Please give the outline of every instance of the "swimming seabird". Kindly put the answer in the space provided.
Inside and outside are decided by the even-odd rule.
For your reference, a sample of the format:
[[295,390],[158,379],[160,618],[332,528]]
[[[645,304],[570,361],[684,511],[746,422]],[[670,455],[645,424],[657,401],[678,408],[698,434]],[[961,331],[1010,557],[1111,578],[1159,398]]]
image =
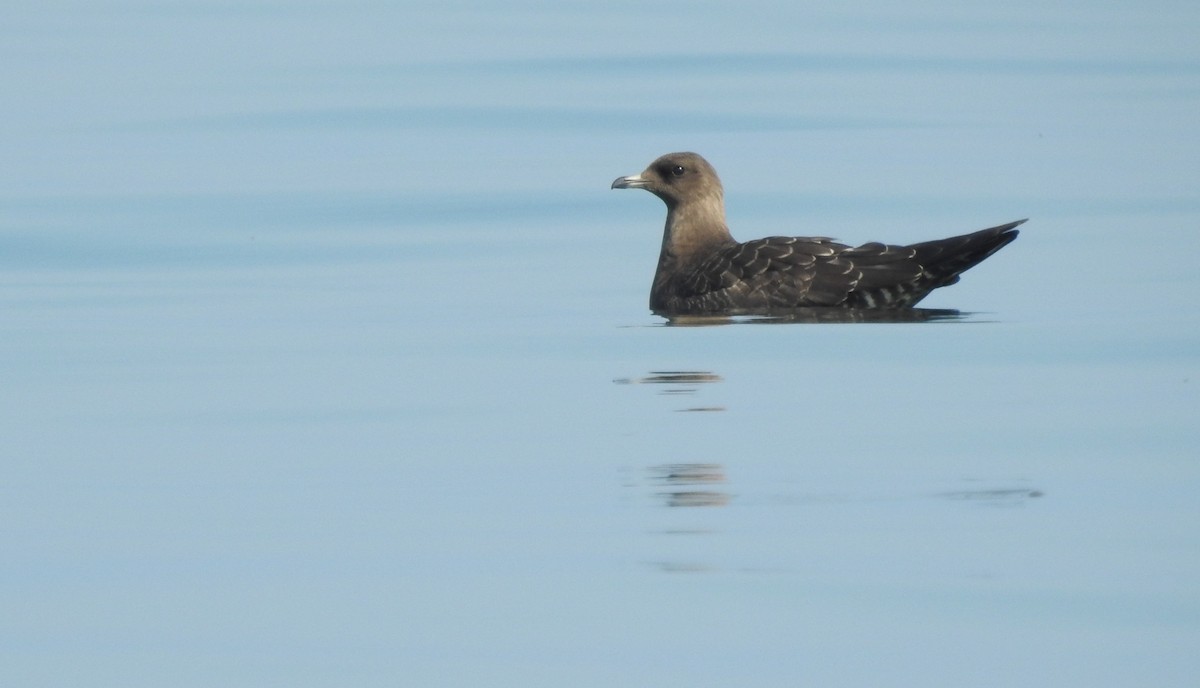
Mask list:
[[697,153],[683,152],[662,155],[640,174],[615,179],[611,189],[641,188],[655,194],[668,206],[660,256],[650,295],[650,309],[659,315],[743,314],[768,313],[811,307],[894,309],[911,307],[937,288],[957,283],[960,275],[1016,238],[1021,220],[964,235],[904,246],[870,242],[854,248],[825,237],[769,237],[740,243],[733,239],[725,222],[722,185],[713,167]]

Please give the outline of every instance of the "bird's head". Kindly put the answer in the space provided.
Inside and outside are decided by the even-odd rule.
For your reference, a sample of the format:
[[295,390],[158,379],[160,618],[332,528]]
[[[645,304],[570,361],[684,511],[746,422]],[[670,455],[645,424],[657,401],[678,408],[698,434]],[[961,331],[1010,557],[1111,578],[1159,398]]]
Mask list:
[[655,160],[641,174],[617,178],[610,187],[616,189],[638,188],[647,190],[659,197],[672,209],[681,204],[694,203],[716,203],[719,209],[723,203],[723,190],[715,169],[700,155],[690,152],[668,153]]

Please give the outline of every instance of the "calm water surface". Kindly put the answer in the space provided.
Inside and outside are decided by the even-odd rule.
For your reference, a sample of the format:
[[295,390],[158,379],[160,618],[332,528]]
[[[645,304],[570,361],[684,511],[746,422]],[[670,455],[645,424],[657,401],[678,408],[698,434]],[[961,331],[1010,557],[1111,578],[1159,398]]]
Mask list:
[[[678,3],[483,3],[435,8],[373,3],[20,3],[2,12],[0,174],[0,471],[0,682],[5,685],[584,686],[649,685],[1191,686],[1200,672],[1200,307],[1196,113],[1200,111],[1200,15],[1189,3],[1161,1],[1090,11],[1069,2],[978,8],[932,2],[852,8]],[[906,322],[665,322],[645,310],[664,209],[652,195],[609,192],[609,181],[679,148],[702,151],[722,172],[734,235],[821,234],[849,241],[920,241],[1032,216],[1019,241],[923,303],[933,317]]]

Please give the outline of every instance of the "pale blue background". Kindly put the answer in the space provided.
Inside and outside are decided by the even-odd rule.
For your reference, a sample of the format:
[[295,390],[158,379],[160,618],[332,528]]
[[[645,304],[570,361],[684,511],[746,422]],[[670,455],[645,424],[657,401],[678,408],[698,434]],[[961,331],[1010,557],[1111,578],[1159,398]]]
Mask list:
[[[7,2],[0,14],[0,684],[7,686],[802,686],[1194,686],[1200,671],[1200,307],[1200,13],[1194,2],[836,3],[704,2]],[[679,148],[700,151],[722,172],[734,235],[827,234],[850,242],[926,240],[1031,216],[1019,240],[922,305],[968,312],[959,323],[669,327],[645,310],[664,209],[650,194],[609,191],[609,182]]]

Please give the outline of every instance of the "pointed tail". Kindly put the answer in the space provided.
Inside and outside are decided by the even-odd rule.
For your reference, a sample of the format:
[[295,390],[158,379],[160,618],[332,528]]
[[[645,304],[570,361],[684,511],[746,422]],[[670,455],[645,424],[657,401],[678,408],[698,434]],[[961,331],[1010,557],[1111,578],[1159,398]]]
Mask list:
[[1015,239],[1018,235],[1017,227],[1028,220],[1023,219],[1017,221],[964,235],[914,244],[910,247],[916,251],[915,258],[923,267],[926,275],[935,288],[957,283],[960,274],[993,254]]

